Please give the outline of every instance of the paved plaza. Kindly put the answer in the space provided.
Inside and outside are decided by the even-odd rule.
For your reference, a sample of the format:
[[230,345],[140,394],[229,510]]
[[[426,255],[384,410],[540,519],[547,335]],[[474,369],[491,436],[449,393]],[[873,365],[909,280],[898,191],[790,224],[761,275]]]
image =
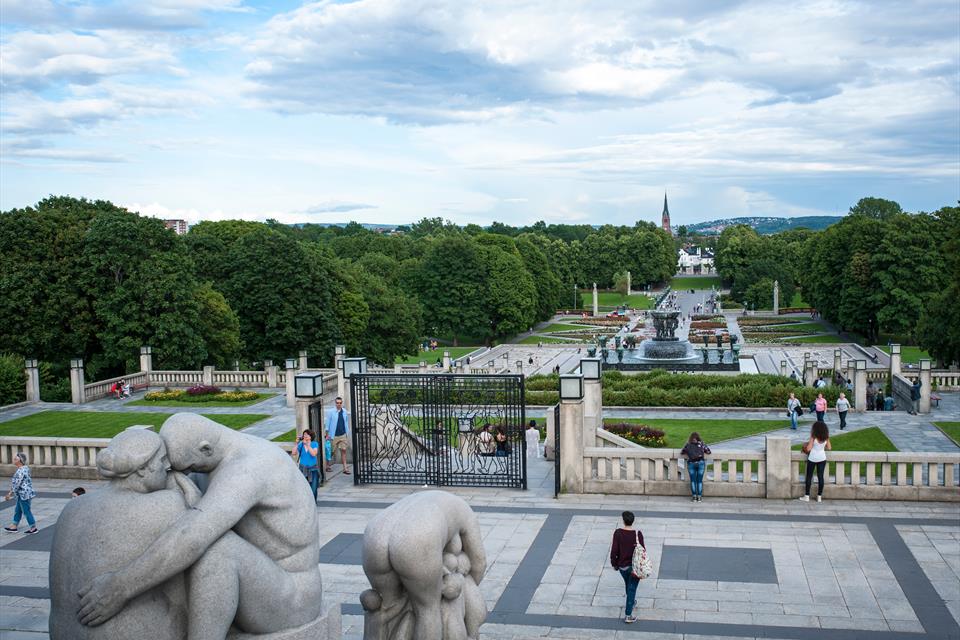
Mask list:
[[[957,638],[960,633],[960,506],[940,503],[840,501],[809,504],[792,501],[716,498],[694,505],[682,498],[647,496],[552,496],[552,463],[533,458],[530,462],[530,490],[456,489],[478,511],[489,567],[481,586],[491,612],[481,636],[495,640],[542,638],[635,638],[639,640],[725,638],[844,639]],[[368,586],[360,564],[360,535],[372,515],[418,487],[354,486],[348,477],[338,475],[321,490],[318,512],[325,597],[343,608],[346,639],[362,638],[362,618],[357,596]],[[34,503],[41,534],[5,534],[0,540],[0,640],[46,639],[48,552],[56,519],[76,481],[37,480],[39,495]],[[635,511],[656,568],[653,578],[640,584],[637,599],[637,624],[623,624],[623,580],[608,565],[610,538],[623,508]],[[4,517],[10,513],[12,502],[0,504]],[[84,483],[93,491],[98,483]]]

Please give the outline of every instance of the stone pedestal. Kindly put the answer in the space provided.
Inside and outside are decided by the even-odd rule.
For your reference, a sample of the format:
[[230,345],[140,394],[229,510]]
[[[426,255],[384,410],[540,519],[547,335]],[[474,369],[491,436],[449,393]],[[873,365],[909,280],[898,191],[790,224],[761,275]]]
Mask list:
[[265,367],[265,371],[267,376],[267,386],[270,388],[274,388],[278,386],[278,377],[279,367],[274,365],[270,365]]
[[561,400],[560,405],[560,457],[561,491],[568,493],[582,494],[583,490],[583,450],[582,446],[584,425],[584,401],[580,400]]
[[789,375],[788,370],[788,362],[785,360],[781,360],[780,367],[780,375],[786,377]]
[[71,394],[71,402],[74,404],[83,404],[85,401],[85,391],[84,386],[85,382],[84,375],[84,368],[82,359],[73,359],[71,362],[70,374]]
[[444,372],[449,372],[451,368],[451,357],[449,351],[443,351],[442,367]]
[[834,373],[834,378],[838,374],[843,375],[842,366],[842,349],[834,349],[833,365]]
[[344,393],[344,377],[341,363],[346,353],[346,349],[345,345],[336,345],[335,350],[335,360],[334,364],[337,372],[337,397],[343,397]]
[[[295,403],[295,378],[297,369],[288,366],[285,370],[286,375],[285,382],[286,404],[287,407],[294,407]],[[292,361],[288,361],[287,365],[292,364]]]
[[848,361],[848,372],[853,370],[854,398],[854,409],[858,412],[863,412],[867,410],[867,401],[866,390],[868,382],[867,379],[866,360],[855,360],[853,361]]
[[892,380],[895,375],[899,375],[902,373],[901,368],[901,344],[890,344],[890,379]]
[[302,434],[306,429],[310,428],[310,405],[321,398],[317,397],[311,397],[309,398],[295,398],[295,414],[296,430],[298,435]]
[[931,409],[931,393],[932,389],[931,384],[931,360],[924,359],[920,361],[920,370],[919,377],[921,384],[921,395],[919,405],[919,413],[924,414],[930,413]]
[[419,373],[422,374],[426,374],[428,369],[427,364],[425,361],[420,361],[419,364]]
[[786,437],[766,436],[766,499],[790,499],[792,495],[791,448],[790,439]]
[[299,362],[298,363],[298,368],[301,370],[308,370],[308,354],[306,350],[300,350],[298,358]]
[[555,414],[554,407],[548,407],[546,415],[546,432],[544,444],[544,456],[546,460],[554,460],[555,431],[556,427],[555,422]]
[[329,606],[326,611],[313,621],[296,628],[268,634],[251,634],[236,632],[229,632],[225,640],[342,640],[342,624],[340,604]]
[[584,425],[583,434],[583,447],[591,447],[596,446],[596,430],[602,426],[602,383],[598,380],[590,380],[584,379],[583,386],[584,395],[583,400]]
[[148,346],[142,346],[140,349],[140,371],[146,373],[146,383],[149,384],[151,380],[150,372],[153,370],[152,361],[152,347]]
[[38,362],[36,359],[29,359],[25,361],[26,387],[26,402],[38,402],[41,400],[40,393],[40,382]]
[[202,384],[208,386],[213,386],[213,374],[216,367],[208,365],[203,367],[202,374]]
[[816,381],[818,376],[818,361],[806,359],[804,363],[804,386],[812,387]]

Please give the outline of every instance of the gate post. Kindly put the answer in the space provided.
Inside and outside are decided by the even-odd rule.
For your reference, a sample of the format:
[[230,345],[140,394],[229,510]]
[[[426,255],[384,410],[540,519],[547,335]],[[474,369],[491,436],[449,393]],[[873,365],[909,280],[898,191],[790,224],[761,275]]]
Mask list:
[[554,444],[556,432],[555,407],[549,407],[546,413],[546,434],[544,444],[544,456],[546,460],[554,460]]
[[788,437],[779,437],[767,436],[765,457],[766,471],[766,499],[791,499],[792,484],[791,443]]
[[931,369],[931,360],[927,359],[921,359],[919,363],[920,367],[919,380],[921,384],[921,395],[919,405],[919,413],[924,414],[930,413],[931,403],[932,378]]
[[84,367],[83,360],[79,358],[71,359],[70,368],[71,396],[71,400],[73,404],[85,404],[84,371]]
[[296,359],[290,358],[285,359],[285,377],[286,406],[291,408],[295,406],[295,383],[296,367],[297,363]]
[[868,410],[867,403],[866,388],[868,383],[867,379],[866,362],[865,360],[848,361],[848,371],[853,369],[854,399],[854,408],[856,412],[864,412]]
[[579,494],[583,492],[583,439],[584,423],[583,376],[575,374],[560,375],[560,423],[559,427],[560,439],[559,464],[557,468],[560,474],[560,491]]
[[583,378],[584,421],[583,442],[583,447],[591,447],[596,445],[596,430],[602,428],[602,384],[601,380],[602,362],[601,358],[583,358],[580,362],[580,373]]
[[38,402],[41,400],[40,393],[40,380],[38,364],[38,360],[34,358],[27,358],[24,362],[25,366],[26,384],[26,393],[25,397],[27,402]]
[[346,397],[348,395],[345,389],[345,386],[342,361],[346,353],[346,349],[345,345],[336,345],[335,348],[335,362],[334,362],[337,373],[337,396],[342,398],[346,401],[345,395]]

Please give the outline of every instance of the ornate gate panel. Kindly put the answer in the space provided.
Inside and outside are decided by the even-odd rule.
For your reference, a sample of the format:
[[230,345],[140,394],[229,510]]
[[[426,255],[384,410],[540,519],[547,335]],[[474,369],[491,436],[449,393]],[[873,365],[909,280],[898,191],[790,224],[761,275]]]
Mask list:
[[[527,487],[524,427],[525,413],[523,377],[519,375],[395,374],[364,374],[351,376],[350,384],[355,464],[354,484],[373,483],[522,488]],[[484,425],[490,425],[486,436]]]
[[561,488],[560,439],[560,415],[561,417],[560,403],[553,408],[554,414],[554,447],[553,451],[554,455],[554,464],[555,498],[559,496]]

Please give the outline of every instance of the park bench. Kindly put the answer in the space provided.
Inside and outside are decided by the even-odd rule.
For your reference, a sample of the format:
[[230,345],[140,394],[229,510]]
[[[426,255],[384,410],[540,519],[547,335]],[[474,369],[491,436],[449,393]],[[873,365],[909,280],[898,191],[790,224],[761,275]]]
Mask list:
[[939,403],[942,398],[942,397],[934,393],[931,393],[930,400],[932,404],[936,407],[939,407]]

